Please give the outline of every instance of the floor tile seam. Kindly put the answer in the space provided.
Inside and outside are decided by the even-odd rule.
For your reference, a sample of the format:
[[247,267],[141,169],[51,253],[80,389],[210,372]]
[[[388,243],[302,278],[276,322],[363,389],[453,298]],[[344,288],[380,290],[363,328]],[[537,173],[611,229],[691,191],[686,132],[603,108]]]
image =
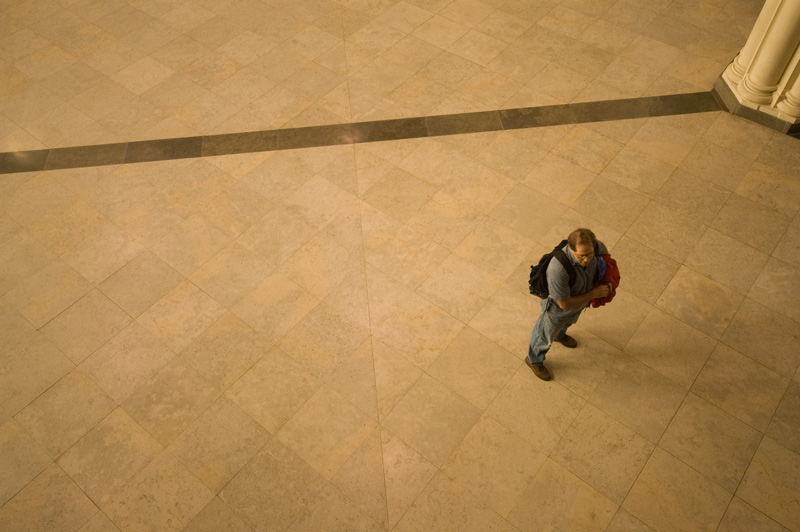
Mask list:
[[720,110],[719,104],[710,91],[702,92],[543,106],[381,120],[243,132],[77,146],[14,151],[0,153],[0,174],[68,169],[226,155],[418,138],[496,131],[687,114]]

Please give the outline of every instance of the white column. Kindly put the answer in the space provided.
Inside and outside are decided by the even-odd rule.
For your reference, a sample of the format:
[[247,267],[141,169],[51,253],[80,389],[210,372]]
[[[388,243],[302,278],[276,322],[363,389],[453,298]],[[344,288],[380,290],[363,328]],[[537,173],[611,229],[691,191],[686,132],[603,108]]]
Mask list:
[[751,63],[738,87],[739,94],[745,99],[751,102],[761,104],[769,104],[776,101],[775,93],[787,67],[800,42],[800,0],[781,0]]
[[[796,130],[800,122],[800,0],[765,0],[764,5],[742,50],[727,68],[720,78],[721,88],[715,87],[715,91],[724,90],[720,95],[730,101],[726,104],[732,112],[746,116],[757,116],[741,110],[748,107],[773,118],[762,121],[786,132]],[[733,97],[737,102],[731,103]]]
[[780,3],[780,0],[766,0],[766,1],[760,13],[744,47],[725,71],[722,76],[728,81],[730,85],[735,87],[741,82],[755,55],[755,54],[761,43]]
[[789,86],[784,98],[777,106],[779,109],[795,119],[800,118],[800,75],[795,77],[795,78],[791,86]]

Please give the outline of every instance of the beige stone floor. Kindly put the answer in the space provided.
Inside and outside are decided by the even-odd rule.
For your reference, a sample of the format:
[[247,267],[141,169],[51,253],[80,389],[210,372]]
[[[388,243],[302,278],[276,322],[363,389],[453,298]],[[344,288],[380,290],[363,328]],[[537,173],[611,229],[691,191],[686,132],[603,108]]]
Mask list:
[[708,90],[743,44],[763,1],[754,0],[143,0],[3,0],[0,13],[0,151],[47,148],[380,119]]
[[[256,531],[342,530],[451,531],[800,531],[800,222],[800,142],[721,112],[109,167],[5,175],[0,178],[0,521],[2,531]],[[353,120],[709,89],[752,25],[753,2],[477,2],[175,2],[5,2],[2,7],[0,137],[5,150]],[[579,224],[592,227],[621,264],[622,286],[612,305],[586,313],[575,328],[578,350],[554,347],[547,359],[556,376],[549,384],[535,378],[523,361],[539,301],[527,293],[528,265]],[[237,89],[259,85],[268,88],[245,103]],[[285,73],[283,81],[267,77],[264,68]],[[237,97],[226,107],[223,84]]]

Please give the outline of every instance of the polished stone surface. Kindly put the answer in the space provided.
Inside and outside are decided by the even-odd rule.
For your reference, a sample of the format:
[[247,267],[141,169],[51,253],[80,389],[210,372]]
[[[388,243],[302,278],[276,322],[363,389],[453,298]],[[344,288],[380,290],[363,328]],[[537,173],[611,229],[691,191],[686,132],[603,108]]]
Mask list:
[[[656,532],[798,530],[800,362],[799,141],[720,110],[710,93],[715,79],[744,43],[762,2],[412,0],[382,2],[10,1],[0,10],[0,439],[0,529],[12,531],[141,531],[458,530]],[[612,304],[587,311],[571,332],[580,345],[571,351],[556,344],[547,357],[554,381],[537,380],[523,362],[540,301],[527,293],[530,265],[578,226],[591,226],[619,263],[623,281]]]

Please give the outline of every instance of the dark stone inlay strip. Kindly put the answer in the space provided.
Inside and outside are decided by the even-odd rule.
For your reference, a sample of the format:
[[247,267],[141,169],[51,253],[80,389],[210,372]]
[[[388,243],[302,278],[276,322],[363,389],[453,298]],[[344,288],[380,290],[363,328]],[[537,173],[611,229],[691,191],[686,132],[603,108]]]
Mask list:
[[499,113],[504,127],[504,129],[519,129],[550,126],[559,125],[572,124],[576,123],[576,119],[570,104],[501,110]]
[[145,141],[130,142],[125,157],[125,163],[131,163],[157,161],[170,160],[199,157],[201,156],[203,137],[198,136],[196,137],[191,137]]
[[123,143],[110,144],[51,149],[48,156],[44,170],[68,169],[86,167],[112,165],[121,164],[125,161],[126,149],[129,144]]
[[715,111],[725,107],[718,100],[719,96],[711,92],[704,92],[591,102],[469,113],[419,117],[259,131],[90,146],[0,153],[0,174],[57,169],[167,160],[368,142],[387,141],[435,136],[515,129]]
[[499,112],[495,111],[486,111],[460,114],[442,115],[426,117],[426,122],[429,136],[439,136],[457,134],[474,133],[503,130],[503,124]]
[[424,117],[410,118],[356,123],[352,124],[353,143],[357,143],[398,140],[424,137],[428,136],[427,124]]
[[353,144],[352,124],[335,124],[333,125],[314,126],[299,128],[290,128],[277,131],[277,150],[348,144]]
[[586,102],[571,104],[571,109],[575,118],[575,123],[599,122],[604,121],[643,118],[650,116],[649,111],[648,102],[646,98],[634,98],[611,101]]
[[43,150],[33,150],[12,152],[0,153],[0,173],[13,173],[39,171],[44,170],[46,161],[50,151],[51,150],[45,149]]
[[225,155],[260,152],[267,151],[274,151],[278,149],[278,132],[272,131],[258,131],[239,133],[213,135],[205,136],[202,141],[201,156],[205,157],[210,156]]
[[694,93],[653,97],[650,99],[649,112],[649,116],[653,117],[714,111],[721,110],[721,107],[711,92],[704,92],[702,93]]

